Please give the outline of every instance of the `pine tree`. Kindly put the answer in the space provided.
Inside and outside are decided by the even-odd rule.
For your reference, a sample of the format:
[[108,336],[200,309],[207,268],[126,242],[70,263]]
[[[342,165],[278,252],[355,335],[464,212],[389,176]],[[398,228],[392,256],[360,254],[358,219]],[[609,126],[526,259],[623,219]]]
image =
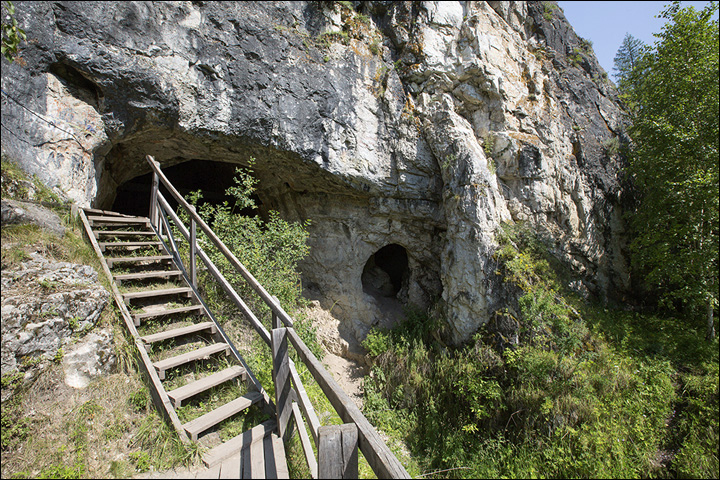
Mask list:
[[642,41],[634,37],[627,32],[614,58],[614,66],[613,71],[618,73],[612,73],[618,85],[622,84],[627,78],[629,74],[637,65],[642,53],[648,47]]

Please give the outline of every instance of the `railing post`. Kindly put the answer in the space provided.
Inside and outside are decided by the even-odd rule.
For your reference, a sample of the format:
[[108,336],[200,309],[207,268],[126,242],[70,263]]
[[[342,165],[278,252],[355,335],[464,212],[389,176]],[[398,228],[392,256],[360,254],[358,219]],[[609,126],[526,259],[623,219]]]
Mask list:
[[[282,326],[280,320],[278,316],[273,309],[272,312],[272,318],[271,327],[272,329],[281,328]],[[275,303],[279,305],[280,303],[277,297],[272,295],[272,299],[276,302]]]
[[[192,285],[197,289],[196,262],[196,223],[193,216],[190,214],[190,249],[189,253],[190,261],[190,274]],[[195,213],[195,208],[191,206],[190,209]]]
[[157,172],[153,171],[151,190],[150,208],[149,215],[152,225],[158,228],[158,209],[157,207],[158,197],[157,197],[159,185],[159,178]]
[[275,390],[276,410],[277,424],[280,438],[285,438],[285,434],[288,433],[288,425],[292,412],[291,384],[288,352],[287,329],[285,328],[272,329],[271,338],[273,369],[273,379]]
[[318,451],[318,478],[327,478],[358,479],[358,428],[353,422],[348,424],[323,426],[319,427],[318,434],[319,438]]

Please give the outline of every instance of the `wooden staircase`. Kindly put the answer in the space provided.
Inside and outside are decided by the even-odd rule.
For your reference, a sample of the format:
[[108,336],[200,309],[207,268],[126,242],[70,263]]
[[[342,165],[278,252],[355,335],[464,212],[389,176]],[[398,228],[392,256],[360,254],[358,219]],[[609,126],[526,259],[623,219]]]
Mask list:
[[[167,415],[179,431],[186,435],[185,440],[199,441],[211,447],[204,455],[203,461],[210,469],[207,478],[289,478],[282,438],[278,436],[275,406],[235,348],[228,340],[184,272],[182,264],[172,254],[164,238],[158,236],[149,219],[94,209],[83,209],[80,215],[93,245],[112,284],[113,294],[136,344]],[[218,444],[218,439],[228,436],[222,433],[249,424],[254,425],[242,433]]]

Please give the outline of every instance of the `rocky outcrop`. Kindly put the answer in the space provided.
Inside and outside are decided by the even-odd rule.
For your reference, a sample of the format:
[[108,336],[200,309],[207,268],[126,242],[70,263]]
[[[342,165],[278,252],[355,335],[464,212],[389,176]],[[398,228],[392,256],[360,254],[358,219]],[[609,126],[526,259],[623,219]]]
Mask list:
[[65,229],[58,215],[50,210],[41,206],[32,203],[6,199],[3,199],[1,203],[1,213],[2,225],[23,224],[34,224],[47,231],[61,237],[65,234]]
[[[45,362],[62,358],[63,354],[76,351],[75,341],[95,326],[110,297],[109,293],[97,282],[97,273],[91,266],[51,261],[34,252],[30,261],[23,262],[19,269],[2,269],[2,376],[21,369],[26,375],[31,376],[36,372],[36,367]],[[85,368],[86,374],[81,378],[87,378],[87,372],[112,364],[111,355],[103,355],[100,366]],[[95,350],[105,352],[109,346]],[[77,385],[80,380],[75,379],[71,383]],[[71,359],[78,356],[73,352]],[[68,360],[69,364],[78,363]],[[81,375],[72,374],[80,379]]]
[[[574,270],[584,287],[603,298],[626,287],[627,275],[622,253],[619,159],[613,145],[622,138],[621,115],[613,90],[587,43],[578,38],[553,2],[351,2],[276,2],[17,2],[17,16],[31,40],[21,53],[26,65],[2,63],[3,123],[15,135],[3,135],[3,150],[51,185],[62,185],[78,204],[109,208],[120,185],[149,171],[143,157],[150,153],[167,168],[192,159],[245,164],[254,156],[263,209],[277,209],[287,219],[311,220],[310,255],[302,264],[305,293],[330,307],[361,340],[373,325],[383,324],[401,302],[425,306],[442,299],[452,340],[464,341],[503,304],[501,280],[494,273],[495,232],[503,222],[527,222],[546,235],[553,252]],[[389,244],[401,246],[407,259],[394,305],[363,288],[362,274],[370,258]]]

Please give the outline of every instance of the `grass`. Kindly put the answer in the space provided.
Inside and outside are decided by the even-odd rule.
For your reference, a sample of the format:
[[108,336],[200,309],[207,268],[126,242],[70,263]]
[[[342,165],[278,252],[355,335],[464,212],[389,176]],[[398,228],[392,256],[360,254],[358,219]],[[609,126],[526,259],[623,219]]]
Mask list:
[[[2,380],[4,393],[9,387],[14,390],[12,397],[2,402],[2,478],[108,478],[129,477],[150,468],[162,470],[180,465],[198,465],[198,449],[194,446],[187,448],[181,443],[175,431],[158,414],[151,402],[148,388],[138,372],[134,342],[129,341],[117,307],[111,303],[104,310],[98,322],[99,327],[112,329],[117,368],[108,375],[97,379],[84,390],[75,390],[65,385],[62,366],[49,362],[31,383],[22,382],[22,372],[3,375]],[[2,270],[17,268],[35,252],[51,260],[90,265],[99,273],[98,280],[109,291],[110,285],[91,246],[86,241],[80,222],[72,219],[69,210],[63,207],[54,207],[67,229],[64,237],[56,237],[33,225],[11,225],[2,227]],[[2,158],[3,199],[14,195],[5,188],[10,184],[31,185],[38,179],[29,180],[22,170]],[[27,359],[22,369],[43,365],[38,359]],[[27,287],[36,288],[38,296],[54,286],[49,284]],[[58,201],[45,192],[34,200]],[[34,186],[33,192],[44,192],[40,186]],[[21,191],[21,200],[29,193],[27,189]]]
[[372,331],[364,345],[375,359],[371,374],[365,385],[365,414],[393,438],[405,442],[422,475],[480,478],[591,477],[677,477],[718,478],[718,342],[703,341],[703,324],[695,325],[691,319],[668,318],[588,303],[563,290],[564,274],[535,237],[523,229],[508,229],[502,237],[498,258],[502,266],[499,273],[519,288],[518,311],[511,314],[519,321],[518,346],[498,341],[493,331],[483,329],[466,345],[448,350],[431,335],[439,330],[443,319],[421,312],[411,312],[408,321],[392,331]]

